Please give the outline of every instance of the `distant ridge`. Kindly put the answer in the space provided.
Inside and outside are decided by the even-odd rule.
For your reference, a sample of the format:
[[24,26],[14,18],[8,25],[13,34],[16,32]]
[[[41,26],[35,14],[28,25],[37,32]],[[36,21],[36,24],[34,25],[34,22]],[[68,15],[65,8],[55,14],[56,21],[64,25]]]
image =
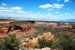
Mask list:
[[11,19],[0,19],[0,21],[15,21],[17,20]]
[[43,20],[22,20],[10,19],[0,19],[0,21],[21,21],[19,22],[23,21],[22,22],[26,21],[30,21],[41,22],[56,22],[54,23],[59,22],[66,22],[64,23],[69,22],[75,23],[75,19],[71,20],[73,19],[69,19],[60,21],[49,21],[45,20],[47,21]]

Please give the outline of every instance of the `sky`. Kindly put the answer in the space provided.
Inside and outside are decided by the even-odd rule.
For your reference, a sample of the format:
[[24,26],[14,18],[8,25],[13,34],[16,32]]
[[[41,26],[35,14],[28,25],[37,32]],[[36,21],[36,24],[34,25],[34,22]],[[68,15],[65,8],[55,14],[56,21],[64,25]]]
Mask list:
[[41,21],[39,20],[44,21],[74,21],[75,23],[75,0],[0,0],[0,16],[1,20],[2,18],[6,19],[6,18],[10,19],[23,20],[37,20]]

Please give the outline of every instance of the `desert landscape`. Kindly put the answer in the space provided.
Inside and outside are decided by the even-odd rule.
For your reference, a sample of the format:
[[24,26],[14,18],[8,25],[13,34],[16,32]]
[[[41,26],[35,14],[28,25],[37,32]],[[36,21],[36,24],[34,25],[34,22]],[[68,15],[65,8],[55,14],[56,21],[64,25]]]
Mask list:
[[[5,19],[1,19],[0,22],[0,49],[3,50],[6,48],[9,50],[11,49],[12,50],[28,50],[26,49],[31,50],[63,50],[61,49],[66,50],[70,50],[68,49],[73,50],[75,49],[75,44],[74,46],[75,42],[75,23],[73,22],[45,22],[31,21],[21,21],[11,20]],[[4,44],[4,48],[3,46]]]
[[0,0],[0,50],[75,50],[75,0]]

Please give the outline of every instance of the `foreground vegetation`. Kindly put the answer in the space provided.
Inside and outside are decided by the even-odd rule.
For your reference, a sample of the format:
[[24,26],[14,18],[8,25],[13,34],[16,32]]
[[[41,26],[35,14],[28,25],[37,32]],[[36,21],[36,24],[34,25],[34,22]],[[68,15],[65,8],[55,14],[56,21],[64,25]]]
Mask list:
[[16,38],[15,34],[11,34],[13,35],[9,35],[8,37],[4,38],[5,39],[1,42],[0,43],[0,50],[18,50],[19,49],[20,41],[17,39]]
[[[55,40],[51,41],[53,40],[46,41],[48,40],[42,39],[38,39],[38,46],[39,44],[38,48],[41,48],[48,47],[52,49],[63,50],[75,50],[75,39],[74,39],[67,35],[64,35],[60,36],[60,38],[55,38]],[[16,36],[12,34],[12,35],[9,36],[4,39],[3,42],[0,42],[0,50],[19,50],[20,48],[21,41],[20,41],[14,37]],[[23,48],[22,47],[22,49],[23,49]],[[24,48],[24,50],[25,50],[25,49]]]

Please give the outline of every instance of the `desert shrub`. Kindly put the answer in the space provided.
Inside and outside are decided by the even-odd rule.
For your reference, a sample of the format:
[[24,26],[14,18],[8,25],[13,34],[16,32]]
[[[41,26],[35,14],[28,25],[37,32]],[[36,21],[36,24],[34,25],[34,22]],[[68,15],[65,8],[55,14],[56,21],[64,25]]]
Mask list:
[[19,49],[20,41],[17,39],[16,38],[14,34],[10,35],[4,39],[4,41],[0,43],[0,50],[15,50]]
[[42,26],[38,26],[34,28],[38,31],[34,33],[34,36],[38,36],[43,34],[43,32],[50,32],[51,28],[46,27]]
[[65,30],[62,28],[51,28],[50,32],[51,31],[53,33],[57,33]]
[[62,35],[61,37],[57,39],[57,47],[61,49],[62,50],[75,50],[75,40],[70,37],[71,36],[66,35]]
[[52,32],[54,34],[58,35],[58,32],[63,32],[65,30],[62,28],[51,28],[44,26],[46,27],[42,26],[38,26],[34,28],[37,29],[37,33],[40,34],[42,34],[44,32]]
[[33,27],[38,31],[34,33],[34,36],[42,35],[44,31],[43,30],[43,26],[36,26],[38,27]]
[[21,46],[20,50],[28,50],[26,48],[22,47]]
[[40,32],[43,32],[43,26],[39,26],[35,28]]
[[39,48],[50,47],[51,48],[53,44],[53,41],[48,41],[44,39],[38,39]]
[[38,32],[34,32],[32,36],[32,37],[36,37],[35,38],[39,36]]

